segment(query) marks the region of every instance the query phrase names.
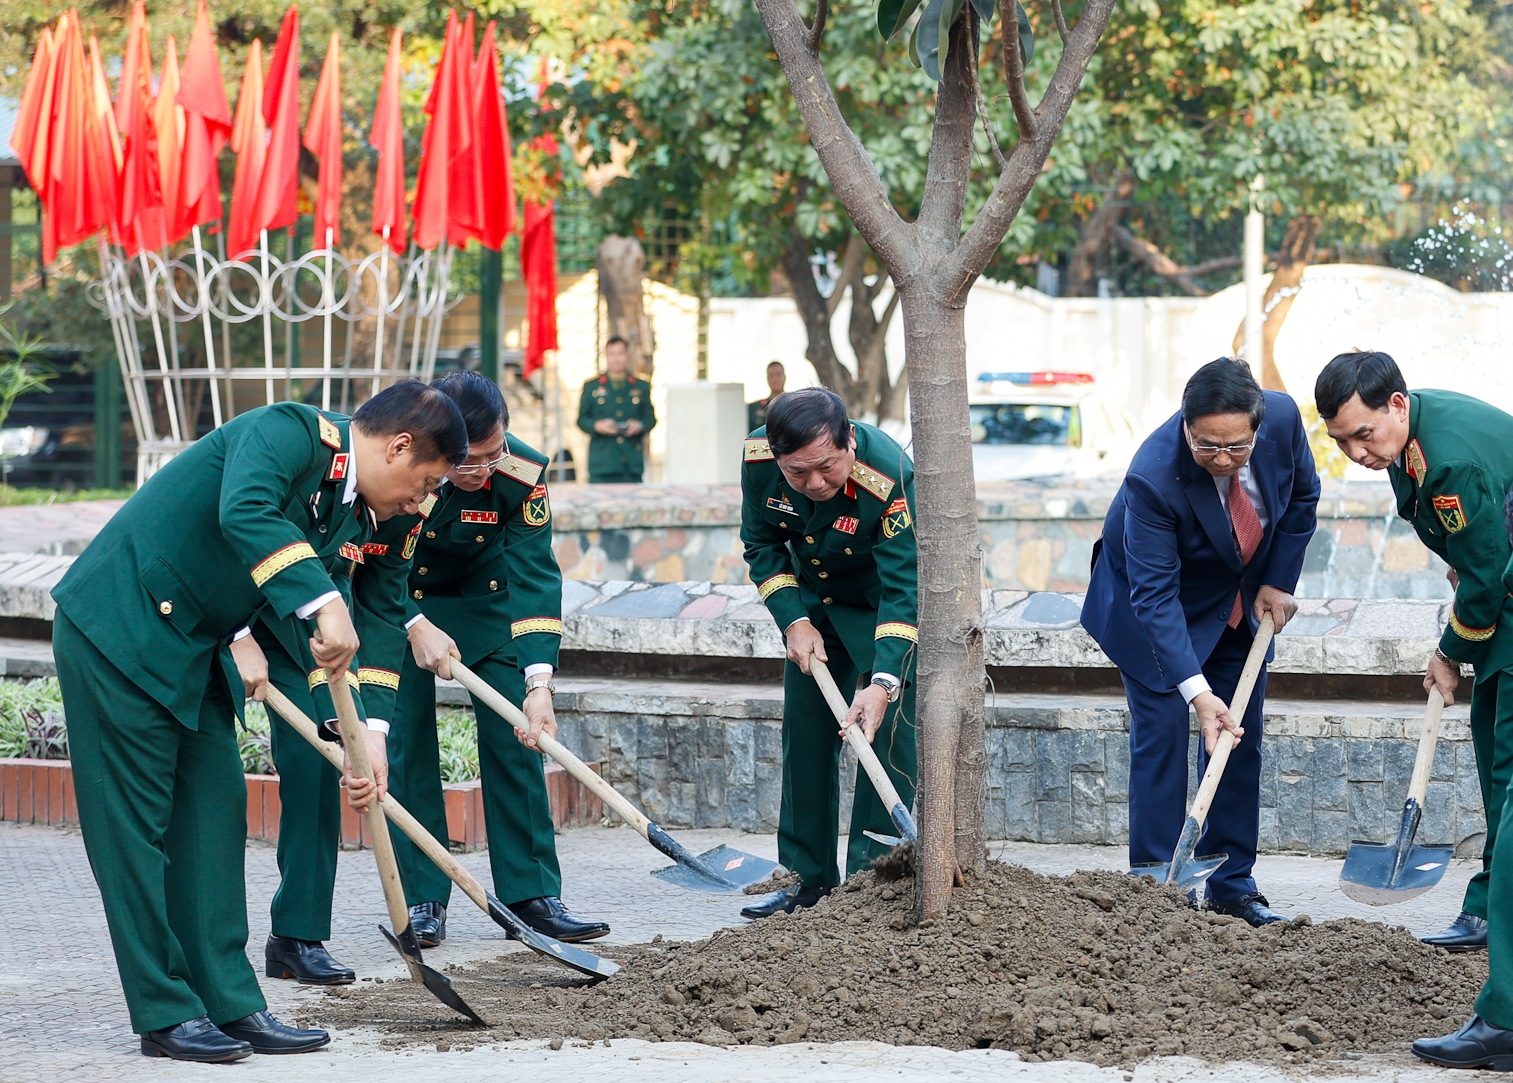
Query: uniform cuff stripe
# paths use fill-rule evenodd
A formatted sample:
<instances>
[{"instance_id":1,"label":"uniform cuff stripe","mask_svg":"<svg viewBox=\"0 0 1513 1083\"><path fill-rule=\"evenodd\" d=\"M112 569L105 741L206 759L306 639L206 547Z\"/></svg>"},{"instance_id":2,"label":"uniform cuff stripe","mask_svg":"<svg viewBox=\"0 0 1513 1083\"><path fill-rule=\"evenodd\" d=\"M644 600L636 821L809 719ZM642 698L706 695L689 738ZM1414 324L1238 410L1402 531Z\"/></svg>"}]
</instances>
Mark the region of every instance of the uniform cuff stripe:
<instances>
[{"instance_id":1,"label":"uniform cuff stripe","mask_svg":"<svg viewBox=\"0 0 1513 1083\"><path fill-rule=\"evenodd\" d=\"M786 573L769 577L758 586L760 599L765 602L773 593L781 589L798 587L798 581L795 575Z\"/></svg>"},{"instance_id":2,"label":"uniform cuff stripe","mask_svg":"<svg viewBox=\"0 0 1513 1083\"><path fill-rule=\"evenodd\" d=\"M875 640L889 637L901 638L918 643L918 631L916 626L902 622L887 622L876 625Z\"/></svg>"},{"instance_id":3,"label":"uniform cuff stripe","mask_svg":"<svg viewBox=\"0 0 1513 1083\"><path fill-rule=\"evenodd\" d=\"M1458 637L1473 642L1481 642L1489 639L1496 633L1497 623L1485 628L1472 628L1463 624L1452 609L1450 620L1450 627Z\"/></svg>"},{"instance_id":4,"label":"uniform cuff stripe","mask_svg":"<svg viewBox=\"0 0 1513 1083\"><path fill-rule=\"evenodd\" d=\"M563 632L563 621L559 618L531 618L511 623L511 637L516 638L525 635L543 633L561 636Z\"/></svg>"},{"instance_id":5,"label":"uniform cuff stripe","mask_svg":"<svg viewBox=\"0 0 1513 1083\"><path fill-rule=\"evenodd\" d=\"M328 674L324 668L318 668L309 672L308 679L309 688L313 690L320 685L328 683ZM359 678L349 670L345 675L347 683L355 690L359 687Z\"/></svg>"},{"instance_id":6,"label":"uniform cuff stripe","mask_svg":"<svg viewBox=\"0 0 1513 1083\"><path fill-rule=\"evenodd\" d=\"M252 568L251 575L256 586L261 587L271 578L299 561L317 558L316 552L308 543L300 542L285 547L275 552Z\"/></svg>"},{"instance_id":7,"label":"uniform cuff stripe","mask_svg":"<svg viewBox=\"0 0 1513 1083\"><path fill-rule=\"evenodd\" d=\"M361 684L370 684L394 690L399 689L400 678L398 673L377 668L360 668L358 672L358 679Z\"/></svg>"}]
</instances>

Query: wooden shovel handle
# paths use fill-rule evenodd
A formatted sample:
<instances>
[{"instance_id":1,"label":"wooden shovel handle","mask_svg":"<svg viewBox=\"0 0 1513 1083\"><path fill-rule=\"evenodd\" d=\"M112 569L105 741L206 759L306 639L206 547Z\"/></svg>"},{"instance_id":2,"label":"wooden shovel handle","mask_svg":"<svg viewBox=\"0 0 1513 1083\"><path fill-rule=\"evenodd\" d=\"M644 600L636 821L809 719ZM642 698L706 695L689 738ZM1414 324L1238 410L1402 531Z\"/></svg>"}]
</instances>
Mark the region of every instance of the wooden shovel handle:
<instances>
[{"instance_id":1,"label":"wooden shovel handle","mask_svg":"<svg viewBox=\"0 0 1513 1083\"><path fill-rule=\"evenodd\" d=\"M820 688L838 723L842 726L845 739L872 782L884 805L890 810L902 804L901 798L859 725L844 726L849 706L824 662L811 654L809 661L811 674Z\"/></svg>"},{"instance_id":2,"label":"wooden shovel handle","mask_svg":"<svg viewBox=\"0 0 1513 1083\"><path fill-rule=\"evenodd\" d=\"M1275 627L1272 615L1268 612L1263 616L1238 682L1229 712L1238 725L1243 718L1267 651L1274 635ZM1234 744L1234 735L1225 728L1220 734L1197 792L1190 813L1191 817L1202 825L1215 794Z\"/></svg>"},{"instance_id":3,"label":"wooden shovel handle","mask_svg":"<svg viewBox=\"0 0 1513 1083\"><path fill-rule=\"evenodd\" d=\"M394 849L383 810L376 798L364 812L391 922L397 936L409 927L409 915ZM339 679L333 678L328 682L343 744L355 775L370 780L375 779L366 745L366 727L358 718L351 692L344 672Z\"/></svg>"},{"instance_id":4,"label":"wooden shovel handle","mask_svg":"<svg viewBox=\"0 0 1513 1083\"><path fill-rule=\"evenodd\" d=\"M619 817L649 839L650 820L597 773L588 768L577 756L549 735L542 733L537 738L537 745L573 777L594 793ZM450 664L452 675L475 698L503 717L520 733L528 732L530 724L526 716L495 689L454 658Z\"/></svg>"},{"instance_id":5,"label":"wooden shovel handle","mask_svg":"<svg viewBox=\"0 0 1513 1083\"><path fill-rule=\"evenodd\" d=\"M1439 689L1435 687L1429 690L1425 718L1407 798L1416 801L1421 807L1425 799L1444 708L1444 699Z\"/></svg>"},{"instance_id":6,"label":"wooden shovel handle","mask_svg":"<svg viewBox=\"0 0 1513 1083\"><path fill-rule=\"evenodd\" d=\"M385 795L382 804L383 812L397 826L477 905L486 912L489 908L486 890L394 797ZM302 712L278 688L270 686L265 701L297 732L339 770L343 769L343 755L334 744L322 738L312 720Z\"/></svg>"}]
</instances>

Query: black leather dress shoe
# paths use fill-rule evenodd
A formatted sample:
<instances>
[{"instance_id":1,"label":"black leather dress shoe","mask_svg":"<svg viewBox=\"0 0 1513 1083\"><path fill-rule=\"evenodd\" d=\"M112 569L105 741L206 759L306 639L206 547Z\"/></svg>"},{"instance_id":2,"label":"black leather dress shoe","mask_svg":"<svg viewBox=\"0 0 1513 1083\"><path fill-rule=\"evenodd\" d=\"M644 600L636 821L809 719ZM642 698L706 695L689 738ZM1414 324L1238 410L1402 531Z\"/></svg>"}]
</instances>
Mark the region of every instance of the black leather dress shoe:
<instances>
[{"instance_id":1,"label":"black leather dress shoe","mask_svg":"<svg viewBox=\"0 0 1513 1083\"><path fill-rule=\"evenodd\" d=\"M544 896L508 905L509 909L536 931L566 943L575 943L591 940L607 935L611 930L607 923L581 920L572 914L557 896Z\"/></svg>"},{"instance_id":2,"label":"black leather dress shoe","mask_svg":"<svg viewBox=\"0 0 1513 1083\"><path fill-rule=\"evenodd\" d=\"M420 948L436 948L446 937L446 906L438 902L426 902L409 906L411 927Z\"/></svg>"},{"instance_id":3,"label":"black leather dress shoe","mask_svg":"<svg viewBox=\"0 0 1513 1083\"><path fill-rule=\"evenodd\" d=\"M199 1062L223 1062L239 1060L252 1054L255 1050L248 1042L231 1037L212 1024L208 1017L199 1017L171 1027L140 1034L140 1047L143 1055Z\"/></svg>"},{"instance_id":4,"label":"black leather dress shoe","mask_svg":"<svg viewBox=\"0 0 1513 1083\"><path fill-rule=\"evenodd\" d=\"M261 1054L292 1054L308 1052L322 1047L330 1043L330 1035L326 1030L296 1028L279 1022L268 1011L264 1010L226 1024L220 1028L225 1034L248 1044L254 1052Z\"/></svg>"},{"instance_id":5,"label":"black leather dress shoe","mask_svg":"<svg viewBox=\"0 0 1513 1083\"><path fill-rule=\"evenodd\" d=\"M270 935L265 945L265 973L272 978L295 978L300 984L321 985L349 984L355 981L355 972L334 960L320 942Z\"/></svg>"},{"instance_id":6,"label":"black leather dress shoe","mask_svg":"<svg viewBox=\"0 0 1513 1083\"><path fill-rule=\"evenodd\" d=\"M741 909L740 915L749 919L757 919L769 917L779 912L791 913L797 909L812 907L831 892L832 888L816 886L794 885L764 896L757 902Z\"/></svg>"},{"instance_id":7,"label":"black leather dress shoe","mask_svg":"<svg viewBox=\"0 0 1513 1083\"><path fill-rule=\"evenodd\" d=\"M1421 938L1422 942L1454 952L1485 950L1488 944L1488 923L1486 919L1463 911L1446 930L1428 937Z\"/></svg>"},{"instance_id":8,"label":"black leather dress shoe","mask_svg":"<svg viewBox=\"0 0 1513 1083\"><path fill-rule=\"evenodd\" d=\"M1287 917L1270 909L1268 900L1258 892L1253 892L1234 899L1221 902L1210 900L1209 907L1216 912L1241 918L1254 928L1273 923L1289 921Z\"/></svg>"},{"instance_id":9,"label":"black leather dress shoe","mask_svg":"<svg viewBox=\"0 0 1513 1083\"><path fill-rule=\"evenodd\" d=\"M1495 1027L1474 1014L1469 1021L1455 1033L1441 1038L1419 1039L1413 1043L1412 1050L1418 1058L1437 1065L1455 1068L1488 1068L1493 1071L1506 1072L1513 1071L1513 1030Z\"/></svg>"}]
</instances>

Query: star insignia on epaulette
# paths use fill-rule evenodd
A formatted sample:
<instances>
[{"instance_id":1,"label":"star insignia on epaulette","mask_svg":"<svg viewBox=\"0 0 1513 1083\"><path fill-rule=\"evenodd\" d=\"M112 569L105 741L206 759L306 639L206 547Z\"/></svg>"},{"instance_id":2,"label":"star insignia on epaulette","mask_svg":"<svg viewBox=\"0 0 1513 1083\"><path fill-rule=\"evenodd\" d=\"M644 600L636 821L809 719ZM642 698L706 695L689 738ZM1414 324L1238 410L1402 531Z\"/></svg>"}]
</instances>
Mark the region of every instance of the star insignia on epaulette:
<instances>
[{"instance_id":1,"label":"star insignia on epaulette","mask_svg":"<svg viewBox=\"0 0 1513 1083\"><path fill-rule=\"evenodd\" d=\"M319 437L324 444L340 451L343 445L342 434L337 425L324 415L319 415L318 420Z\"/></svg>"}]
</instances>

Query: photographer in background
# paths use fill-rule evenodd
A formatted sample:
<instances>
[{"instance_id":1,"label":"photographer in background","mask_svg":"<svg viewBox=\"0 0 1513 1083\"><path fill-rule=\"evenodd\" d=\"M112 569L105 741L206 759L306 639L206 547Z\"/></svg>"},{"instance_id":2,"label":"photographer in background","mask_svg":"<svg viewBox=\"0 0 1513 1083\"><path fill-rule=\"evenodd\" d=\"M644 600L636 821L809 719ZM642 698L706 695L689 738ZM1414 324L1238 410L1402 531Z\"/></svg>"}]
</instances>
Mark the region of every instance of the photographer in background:
<instances>
[{"instance_id":1,"label":"photographer in background","mask_svg":"<svg viewBox=\"0 0 1513 1083\"><path fill-rule=\"evenodd\" d=\"M588 465L590 483L642 483L645 468L644 439L657 422L650 396L650 382L628 372L629 352L626 339L616 336L609 339L605 349L606 372L583 383L577 426L591 437Z\"/></svg>"}]
</instances>

